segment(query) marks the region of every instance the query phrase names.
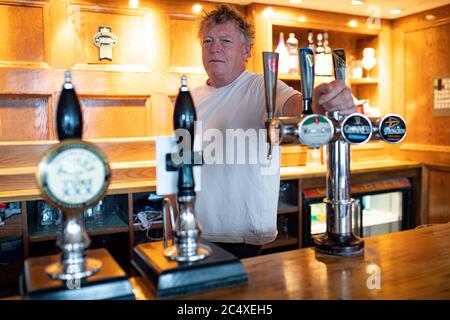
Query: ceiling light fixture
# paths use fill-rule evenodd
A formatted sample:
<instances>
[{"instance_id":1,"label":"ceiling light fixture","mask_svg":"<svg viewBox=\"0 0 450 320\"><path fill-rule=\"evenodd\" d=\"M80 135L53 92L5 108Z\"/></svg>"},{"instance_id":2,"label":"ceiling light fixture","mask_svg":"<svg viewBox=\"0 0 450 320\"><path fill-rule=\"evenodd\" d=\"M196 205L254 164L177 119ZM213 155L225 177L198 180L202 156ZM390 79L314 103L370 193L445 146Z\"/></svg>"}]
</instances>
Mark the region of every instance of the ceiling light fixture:
<instances>
[{"instance_id":1,"label":"ceiling light fixture","mask_svg":"<svg viewBox=\"0 0 450 320\"><path fill-rule=\"evenodd\" d=\"M303 0L289 0L290 3L299 3L303 2Z\"/></svg>"},{"instance_id":2,"label":"ceiling light fixture","mask_svg":"<svg viewBox=\"0 0 450 320\"><path fill-rule=\"evenodd\" d=\"M199 4L197 3L192 6L192 11L195 13L200 13L202 9L202 6Z\"/></svg>"},{"instance_id":3,"label":"ceiling light fixture","mask_svg":"<svg viewBox=\"0 0 450 320\"><path fill-rule=\"evenodd\" d=\"M135 9L139 7L139 0L129 0L129 7Z\"/></svg>"},{"instance_id":4,"label":"ceiling light fixture","mask_svg":"<svg viewBox=\"0 0 450 320\"><path fill-rule=\"evenodd\" d=\"M269 18L273 17L274 13L274 11L271 7L267 7L265 10L264 8L263 15L265 18Z\"/></svg>"},{"instance_id":5,"label":"ceiling light fixture","mask_svg":"<svg viewBox=\"0 0 450 320\"><path fill-rule=\"evenodd\" d=\"M351 4L356 6L357 5L361 5L365 2L362 0L351 0Z\"/></svg>"},{"instance_id":6,"label":"ceiling light fixture","mask_svg":"<svg viewBox=\"0 0 450 320\"><path fill-rule=\"evenodd\" d=\"M425 14L425 19L429 21L437 19L436 18L436 16L432 14L427 14L426 16Z\"/></svg>"},{"instance_id":7,"label":"ceiling light fixture","mask_svg":"<svg viewBox=\"0 0 450 320\"><path fill-rule=\"evenodd\" d=\"M398 9L391 9L390 12L390 14L395 15L401 14L402 12L402 10Z\"/></svg>"},{"instance_id":8,"label":"ceiling light fixture","mask_svg":"<svg viewBox=\"0 0 450 320\"><path fill-rule=\"evenodd\" d=\"M298 21L303 23L306 22L307 18L306 20L306 17L302 16L298 18Z\"/></svg>"},{"instance_id":9,"label":"ceiling light fixture","mask_svg":"<svg viewBox=\"0 0 450 320\"><path fill-rule=\"evenodd\" d=\"M353 28L358 26L358 22L355 20L350 20L348 24L348 26Z\"/></svg>"}]
</instances>

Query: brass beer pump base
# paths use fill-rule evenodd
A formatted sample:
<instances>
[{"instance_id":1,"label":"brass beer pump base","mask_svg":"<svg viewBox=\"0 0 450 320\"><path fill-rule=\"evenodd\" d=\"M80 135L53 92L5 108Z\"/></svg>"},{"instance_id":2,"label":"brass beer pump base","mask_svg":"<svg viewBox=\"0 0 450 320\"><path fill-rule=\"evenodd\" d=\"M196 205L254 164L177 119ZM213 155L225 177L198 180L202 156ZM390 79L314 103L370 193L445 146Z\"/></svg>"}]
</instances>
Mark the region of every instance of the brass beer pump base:
<instances>
[{"instance_id":1,"label":"brass beer pump base","mask_svg":"<svg viewBox=\"0 0 450 320\"><path fill-rule=\"evenodd\" d=\"M86 254L86 261L96 261L97 267L99 262L102 266L95 274L81 279L74 278L63 280L57 280L48 276L48 267L58 265L61 258L61 254L29 258L24 262L24 270L20 280L20 285L21 295L27 300L118 300L133 300L135 299L131 285L126 274L120 266L105 248L84 251ZM49 261L53 264L48 265Z\"/></svg>"},{"instance_id":2,"label":"brass beer pump base","mask_svg":"<svg viewBox=\"0 0 450 320\"><path fill-rule=\"evenodd\" d=\"M132 261L132 265L143 278L150 290L154 292L157 298L164 298L173 297L225 287L241 284L247 282L247 276L244 267L238 258L214 244L200 238L199 245L210 248L211 252L206 258L193 262L180 262L171 260L163 255L164 249L165 251L163 242L151 242L139 244L135 247Z\"/></svg>"},{"instance_id":3,"label":"brass beer pump base","mask_svg":"<svg viewBox=\"0 0 450 320\"><path fill-rule=\"evenodd\" d=\"M100 270L102 266L102 262L96 259L86 258L84 261L83 270L78 272L72 273L68 273L64 272L64 266L59 262L51 264L46 267L45 271L52 279L59 280L63 280L82 279L91 276L95 274Z\"/></svg>"},{"instance_id":4,"label":"brass beer pump base","mask_svg":"<svg viewBox=\"0 0 450 320\"><path fill-rule=\"evenodd\" d=\"M328 255L349 257L354 256L360 256L364 254L364 241L360 238L351 233L347 235L334 234L330 233L324 233L314 239L316 252L323 253Z\"/></svg>"},{"instance_id":5,"label":"brass beer pump base","mask_svg":"<svg viewBox=\"0 0 450 320\"><path fill-rule=\"evenodd\" d=\"M183 256L178 246L173 246L166 248L163 252L164 256L173 261L182 262L193 262L202 260L208 257L211 253L211 249L209 246L198 244L197 254L190 256Z\"/></svg>"}]
</instances>

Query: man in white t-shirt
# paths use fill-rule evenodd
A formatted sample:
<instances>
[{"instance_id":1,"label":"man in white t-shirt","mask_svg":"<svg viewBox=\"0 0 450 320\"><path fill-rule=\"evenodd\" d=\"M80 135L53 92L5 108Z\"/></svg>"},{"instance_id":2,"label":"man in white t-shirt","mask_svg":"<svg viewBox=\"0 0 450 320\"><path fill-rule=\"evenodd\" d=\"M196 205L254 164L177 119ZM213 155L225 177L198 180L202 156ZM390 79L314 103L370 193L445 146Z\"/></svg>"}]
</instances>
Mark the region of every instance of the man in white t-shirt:
<instances>
[{"instance_id":1,"label":"man in white t-shirt","mask_svg":"<svg viewBox=\"0 0 450 320\"><path fill-rule=\"evenodd\" d=\"M263 75L254 74L245 70L245 64L250 55L254 34L251 25L235 11L226 5L220 5L217 9L207 14L200 24L199 36L202 44L202 57L204 66L209 78L205 84L193 90L192 95L196 109L198 122L201 128L203 152L205 163L201 170L201 191L197 193L196 206L196 214L202 227L202 237L217 244L241 258L257 255L263 244L273 241L277 235L276 220L280 178L279 173L279 162L280 152L277 146L273 151L273 159L269 162L267 158L267 146L264 133L266 113ZM344 114L354 112L355 108L350 89L340 80L315 87L312 112L319 113L338 110ZM275 115L280 116L299 116L302 111L302 94L278 80Z\"/></svg>"}]
</instances>

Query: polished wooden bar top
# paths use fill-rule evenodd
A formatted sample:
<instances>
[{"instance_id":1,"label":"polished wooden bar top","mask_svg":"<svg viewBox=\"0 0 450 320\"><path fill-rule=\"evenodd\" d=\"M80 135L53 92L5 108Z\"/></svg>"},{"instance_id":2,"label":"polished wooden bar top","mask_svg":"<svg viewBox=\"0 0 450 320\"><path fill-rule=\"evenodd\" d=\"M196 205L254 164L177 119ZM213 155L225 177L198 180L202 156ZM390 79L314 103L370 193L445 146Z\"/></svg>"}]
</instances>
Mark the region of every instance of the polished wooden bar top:
<instances>
[{"instance_id":1,"label":"polished wooden bar top","mask_svg":"<svg viewBox=\"0 0 450 320\"><path fill-rule=\"evenodd\" d=\"M248 276L248 283L233 287L208 291L200 294L178 297L177 299L268 299L274 300L307 299L450 299L450 223L373 237L365 238L365 249L364 256L348 258L333 257L316 254L313 247L256 257L242 260ZM130 279L137 299L155 299L153 294L139 277Z\"/></svg>"}]
</instances>

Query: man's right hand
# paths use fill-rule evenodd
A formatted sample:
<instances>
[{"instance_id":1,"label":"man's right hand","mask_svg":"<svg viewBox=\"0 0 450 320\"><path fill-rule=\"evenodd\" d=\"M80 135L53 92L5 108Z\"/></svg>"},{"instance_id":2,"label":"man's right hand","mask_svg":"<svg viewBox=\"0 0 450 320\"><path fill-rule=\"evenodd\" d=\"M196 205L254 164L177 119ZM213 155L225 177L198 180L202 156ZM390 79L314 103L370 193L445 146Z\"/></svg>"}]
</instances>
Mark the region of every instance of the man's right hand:
<instances>
[{"instance_id":1,"label":"man's right hand","mask_svg":"<svg viewBox=\"0 0 450 320\"><path fill-rule=\"evenodd\" d=\"M313 107L313 113L324 114L327 112L338 111L342 114L350 114L356 112L356 107L353 101L353 97L350 88L348 88L342 80L335 80L329 83L323 83L314 88Z\"/></svg>"}]
</instances>

